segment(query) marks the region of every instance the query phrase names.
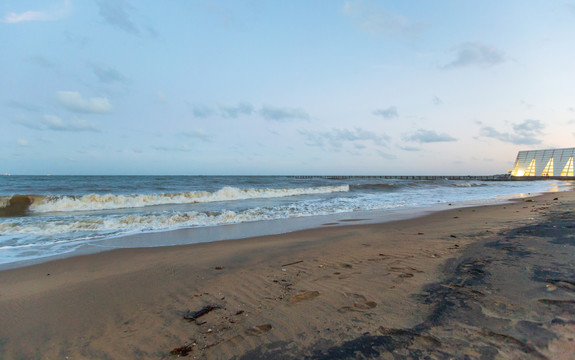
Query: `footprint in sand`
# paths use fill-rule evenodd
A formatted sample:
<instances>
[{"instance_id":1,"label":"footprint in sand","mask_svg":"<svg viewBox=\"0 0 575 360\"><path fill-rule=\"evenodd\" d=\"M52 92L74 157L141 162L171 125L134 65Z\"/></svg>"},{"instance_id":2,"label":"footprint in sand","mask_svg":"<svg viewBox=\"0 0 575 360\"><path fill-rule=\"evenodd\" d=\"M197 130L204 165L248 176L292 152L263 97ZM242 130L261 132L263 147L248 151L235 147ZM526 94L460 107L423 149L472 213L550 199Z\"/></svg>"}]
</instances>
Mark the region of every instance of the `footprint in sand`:
<instances>
[{"instance_id":1,"label":"footprint in sand","mask_svg":"<svg viewBox=\"0 0 575 360\"><path fill-rule=\"evenodd\" d=\"M367 300L366 297L360 294L353 293L347 292L343 294L345 295L345 296L353 299L365 301Z\"/></svg>"},{"instance_id":2,"label":"footprint in sand","mask_svg":"<svg viewBox=\"0 0 575 360\"><path fill-rule=\"evenodd\" d=\"M363 302L356 302L352 305L356 308L362 310L366 310L374 308L377 306L377 303L373 301L367 301Z\"/></svg>"},{"instance_id":3,"label":"footprint in sand","mask_svg":"<svg viewBox=\"0 0 575 360\"><path fill-rule=\"evenodd\" d=\"M343 313L352 312L356 310L351 306L343 306L338 309L338 312Z\"/></svg>"},{"instance_id":4,"label":"footprint in sand","mask_svg":"<svg viewBox=\"0 0 575 360\"><path fill-rule=\"evenodd\" d=\"M352 306L343 306L338 309L339 312L346 313L344 312L360 311L372 309L376 307L377 303L373 301L368 301L366 297L360 294L352 293L345 293L345 297L346 296L355 300Z\"/></svg>"},{"instance_id":5,"label":"footprint in sand","mask_svg":"<svg viewBox=\"0 0 575 360\"><path fill-rule=\"evenodd\" d=\"M247 335L256 336L260 336L269 331L273 328L271 324L263 324L261 325L255 326L246 330L245 332Z\"/></svg>"},{"instance_id":6,"label":"footprint in sand","mask_svg":"<svg viewBox=\"0 0 575 360\"><path fill-rule=\"evenodd\" d=\"M321 294L317 291L308 291L292 296L289 300L290 303L297 303L306 300L314 298L320 295Z\"/></svg>"},{"instance_id":7,"label":"footprint in sand","mask_svg":"<svg viewBox=\"0 0 575 360\"><path fill-rule=\"evenodd\" d=\"M364 302L355 302L350 306L343 306L338 309L338 312L342 313L353 312L363 312L363 311L375 308L377 305L377 303L373 301L368 301Z\"/></svg>"},{"instance_id":8,"label":"footprint in sand","mask_svg":"<svg viewBox=\"0 0 575 360\"><path fill-rule=\"evenodd\" d=\"M414 277L414 273L421 273L423 272L419 270L412 267L388 267L387 270L393 272L398 273L398 277L401 278L409 278Z\"/></svg>"}]
</instances>

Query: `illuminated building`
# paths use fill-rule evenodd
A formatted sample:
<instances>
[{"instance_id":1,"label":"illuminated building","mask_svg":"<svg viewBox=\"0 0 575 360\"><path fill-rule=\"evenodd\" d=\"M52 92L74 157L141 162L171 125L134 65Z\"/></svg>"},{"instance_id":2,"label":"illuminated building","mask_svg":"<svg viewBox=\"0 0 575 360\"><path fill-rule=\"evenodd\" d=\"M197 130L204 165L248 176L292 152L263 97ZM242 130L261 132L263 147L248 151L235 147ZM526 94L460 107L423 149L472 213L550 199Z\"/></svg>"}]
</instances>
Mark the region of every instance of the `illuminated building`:
<instances>
[{"instance_id":1,"label":"illuminated building","mask_svg":"<svg viewBox=\"0 0 575 360\"><path fill-rule=\"evenodd\" d=\"M561 149L532 150L524 151L519 151L513 170L511 172L511 177L548 177L559 178L574 177L574 164L575 148L565 148Z\"/></svg>"}]
</instances>

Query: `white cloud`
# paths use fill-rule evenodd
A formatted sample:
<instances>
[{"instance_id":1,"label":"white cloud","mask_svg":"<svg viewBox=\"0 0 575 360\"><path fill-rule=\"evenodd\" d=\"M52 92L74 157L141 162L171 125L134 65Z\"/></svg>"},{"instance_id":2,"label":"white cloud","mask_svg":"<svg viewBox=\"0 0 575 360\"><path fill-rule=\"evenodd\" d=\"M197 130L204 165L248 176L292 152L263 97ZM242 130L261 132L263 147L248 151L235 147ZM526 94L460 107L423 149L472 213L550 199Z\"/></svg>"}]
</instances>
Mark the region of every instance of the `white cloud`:
<instances>
[{"instance_id":1,"label":"white cloud","mask_svg":"<svg viewBox=\"0 0 575 360\"><path fill-rule=\"evenodd\" d=\"M374 111L373 113L374 115L383 117L384 119L388 119L397 118L399 115L397 109L397 107L393 106L390 107L385 109L379 109Z\"/></svg>"},{"instance_id":2,"label":"white cloud","mask_svg":"<svg viewBox=\"0 0 575 360\"><path fill-rule=\"evenodd\" d=\"M205 105L197 104L192 104L194 105L189 105L191 109L192 113L195 118L199 118L204 119L211 117L214 113L214 111L212 108Z\"/></svg>"},{"instance_id":3,"label":"white cloud","mask_svg":"<svg viewBox=\"0 0 575 360\"><path fill-rule=\"evenodd\" d=\"M309 116L302 108L290 108L265 105L258 109L255 106L248 102L241 102L236 105L231 105L219 104L216 108L201 104L188 104L195 118L204 119L212 117L217 114L225 118L238 118L242 116L259 115L264 119L268 121L283 122L288 122L298 120L309 120Z\"/></svg>"},{"instance_id":4,"label":"white cloud","mask_svg":"<svg viewBox=\"0 0 575 360\"><path fill-rule=\"evenodd\" d=\"M426 143L445 142L457 141L458 140L449 135L445 133L440 134L432 130L419 129L415 132L404 136L404 140L422 143Z\"/></svg>"},{"instance_id":5,"label":"white cloud","mask_svg":"<svg viewBox=\"0 0 575 360\"><path fill-rule=\"evenodd\" d=\"M69 110L74 112L85 113L106 113L111 111L112 107L108 99L103 97L99 97L91 98L87 99L83 98L81 94L77 92L67 91L58 91L56 95L58 100L63 106Z\"/></svg>"},{"instance_id":6,"label":"white cloud","mask_svg":"<svg viewBox=\"0 0 575 360\"><path fill-rule=\"evenodd\" d=\"M456 47L455 50L457 52L456 59L442 67L445 69L451 69L461 67L472 66L487 67L499 64L507 60L502 51L491 46L485 45L479 42L468 42Z\"/></svg>"},{"instance_id":7,"label":"white cloud","mask_svg":"<svg viewBox=\"0 0 575 360\"><path fill-rule=\"evenodd\" d=\"M24 102L16 101L8 101L6 104L7 106L21 110L24 110L30 112L39 112L41 108L35 105Z\"/></svg>"},{"instance_id":8,"label":"white cloud","mask_svg":"<svg viewBox=\"0 0 575 360\"><path fill-rule=\"evenodd\" d=\"M19 146L25 147L29 146L29 142L27 140L23 139L18 139L17 142Z\"/></svg>"},{"instance_id":9,"label":"white cloud","mask_svg":"<svg viewBox=\"0 0 575 360\"><path fill-rule=\"evenodd\" d=\"M31 119L27 117L20 116L15 118L13 122L14 123L31 129L43 131L49 130L56 131L66 131L79 132L83 131L100 132L100 130L94 123L79 119L73 119L69 121L64 121L59 117L52 115L43 115L41 118Z\"/></svg>"},{"instance_id":10,"label":"white cloud","mask_svg":"<svg viewBox=\"0 0 575 360\"><path fill-rule=\"evenodd\" d=\"M254 108L251 104L246 102L242 102L235 106L219 105L219 109L222 115L222 116L232 118L237 118L242 115L250 115L254 112Z\"/></svg>"},{"instance_id":11,"label":"white cloud","mask_svg":"<svg viewBox=\"0 0 575 360\"><path fill-rule=\"evenodd\" d=\"M393 154L387 153L380 150L377 150L377 154L381 157L388 160L393 160L397 159L397 156Z\"/></svg>"},{"instance_id":12,"label":"white cloud","mask_svg":"<svg viewBox=\"0 0 575 360\"><path fill-rule=\"evenodd\" d=\"M111 67L96 64L92 64L91 67L94 74L100 82L105 83L123 83L125 84L129 82L126 76L121 73L117 70Z\"/></svg>"},{"instance_id":13,"label":"white cloud","mask_svg":"<svg viewBox=\"0 0 575 360\"><path fill-rule=\"evenodd\" d=\"M36 130L42 130L44 129L42 125L38 123L38 122L31 119L27 116L21 115L17 115L12 122L19 125L24 126L24 127Z\"/></svg>"},{"instance_id":14,"label":"white cloud","mask_svg":"<svg viewBox=\"0 0 575 360\"><path fill-rule=\"evenodd\" d=\"M56 130L60 130L64 128L64 124L63 120L58 117L50 115L45 115L43 118L45 123L49 129Z\"/></svg>"},{"instance_id":15,"label":"white cloud","mask_svg":"<svg viewBox=\"0 0 575 360\"><path fill-rule=\"evenodd\" d=\"M212 136L203 130L202 129L199 129L188 132L185 132L181 133L181 135L191 139L198 140L205 142L209 142L212 141Z\"/></svg>"},{"instance_id":16,"label":"white cloud","mask_svg":"<svg viewBox=\"0 0 575 360\"><path fill-rule=\"evenodd\" d=\"M270 121L285 122L295 120L309 120L309 115L305 111L299 108L285 108L269 106L264 106L260 109L259 113L264 119Z\"/></svg>"},{"instance_id":17,"label":"white cloud","mask_svg":"<svg viewBox=\"0 0 575 360\"><path fill-rule=\"evenodd\" d=\"M133 20L134 17L138 18L138 14L137 9L130 5L127 0L97 0L96 3L99 8L99 14L108 24L136 36L145 35L153 38L158 37L157 31L150 25L141 24L138 26L136 21Z\"/></svg>"},{"instance_id":18,"label":"white cloud","mask_svg":"<svg viewBox=\"0 0 575 360\"><path fill-rule=\"evenodd\" d=\"M414 147L408 146L404 146L398 145L398 146L401 150L413 152L414 151L421 151L421 148Z\"/></svg>"},{"instance_id":19,"label":"white cloud","mask_svg":"<svg viewBox=\"0 0 575 360\"><path fill-rule=\"evenodd\" d=\"M373 35L377 34L398 33L416 33L421 29L422 25L417 23L413 24L404 16L392 13L375 3L370 1L354 0L356 1L346 1L343 8L343 13L349 17L353 24L362 30Z\"/></svg>"},{"instance_id":20,"label":"white cloud","mask_svg":"<svg viewBox=\"0 0 575 360\"><path fill-rule=\"evenodd\" d=\"M354 130L334 128L327 132L298 131L298 132L306 138L306 144L310 146L315 146L326 149L328 147L336 151L341 150L346 144L350 144L356 148L354 149L360 149L365 148L362 143L369 141L378 146L386 147L390 139L386 134L379 135L373 132L359 128L354 129Z\"/></svg>"},{"instance_id":21,"label":"white cloud","mask_svg":"<svg viewBox=\"0 0 575 360\"><path fill-rule=\"evenodd\" d=\"M191 152L192 150L189 146L185 145L181 145L183 146L155 146L152 148L158 151L173 152Z\"/></svg>"},{"instance_id":22,"label":"white cloud","mask_svg":"<svg viewBox=\"0 0 575 360\"><path fill-rule=\"evenodd\" d=\"M73 6L71 0L65 0L64 2L55 6L48 10L42 11L31 11L33 10L25 11L20 13L12 12L6 15L2 21L2 22L7 23L17 23L31 21L55 21L60 20L68 16L72 12Z\"/></svg>"},{"instance_id":23,"label":"white cloud","mask_svg":"<svg viewBox=\"0 0 575 360\"><path fill-rule=\"evenodd\" d=\"M76 119L71 120L67 122L56 116L50 115L44 115L43 119L43 123L46 129L50 130L59 131L84 132L82 131L95 132L100 132L99 128L94 124L84 120Z\"/></svg>"},{"instance_id":24,"label":"white cloud","mask_svg":"<svg viewBox=\"0 0 575 360\"><path fill-rule=\"evenodd\" d=\"M492 138L502 141L518 145L533 145L541 143L541 139L538 138L543 134L544 125L540 120L527 119L520 123L512 124L513 132L501 132L490 126L483 126L480 130L480 136Z\"/></svg>"},{"instance_id":25,"label":"white cloud","mask_svg":"<svg viewBox=\"0 0 575 360\"><path fill-rule=\"evenodd\" d=\"M111 25L134 35L138 35L140 32L130 18L129 12L133 9L125 0L98 0L96 2L99 8L100 14L105 21Z\"/></svg>"}]
</instances>

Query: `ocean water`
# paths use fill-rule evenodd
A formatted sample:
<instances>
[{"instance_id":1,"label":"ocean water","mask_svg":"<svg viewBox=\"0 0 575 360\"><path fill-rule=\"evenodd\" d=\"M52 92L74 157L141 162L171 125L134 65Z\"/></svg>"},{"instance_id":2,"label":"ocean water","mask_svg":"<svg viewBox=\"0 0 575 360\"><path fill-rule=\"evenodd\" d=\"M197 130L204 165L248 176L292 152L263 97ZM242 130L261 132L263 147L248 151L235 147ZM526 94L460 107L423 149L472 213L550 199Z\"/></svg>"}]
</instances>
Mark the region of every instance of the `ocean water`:
<instances>
[{"instance_id":1,"label":"ocean water","mask_svg":"<svg viewBox=\"0 0 575 360\"><path fill-rule=\"evenodd\" d=\"M5 176L0 176L0 265L68 253L88 244L96 244L104 240L108 243L125 235L158 232L186 228L220 227L224 225L371 211L385 212L400 209L429 207L439 204L507 198L520 194L545 192L551 189L567 188L570 183L558 181L529 181L525 182L448 180L397 180L361 177L348 179L282 177L278 176Z\"/></svg>"}]
</instances>

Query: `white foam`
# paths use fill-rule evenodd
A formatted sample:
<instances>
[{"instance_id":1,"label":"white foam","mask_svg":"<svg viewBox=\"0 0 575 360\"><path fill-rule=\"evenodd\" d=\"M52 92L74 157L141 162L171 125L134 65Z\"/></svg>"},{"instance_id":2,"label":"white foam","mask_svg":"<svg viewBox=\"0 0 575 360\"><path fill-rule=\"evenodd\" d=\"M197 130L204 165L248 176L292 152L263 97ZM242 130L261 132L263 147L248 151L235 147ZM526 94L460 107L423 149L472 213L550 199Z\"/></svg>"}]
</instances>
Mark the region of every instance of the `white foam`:
<instances>
[{"instance_id":1,"label":"white foam","mask_svg":"<svg viewBox=\"0 0 575 360\"><path fill-rule=\"evenodd\" d=\"M0 208L4 208L7 207L10 201L11 197L0 196Z\"/></svg>"},{"instance_id":2,"label":"white foam","mask_svg":"<svg viewBox=\"0 0 575 360\"><path fill-rule=\"evenodd\" d=\"M323 215L360 210L369 210L403 206L404 202L396 201L393 205L386 201L371 199L362 196L354 198L339 198L328 200L316 200L300 201L283 206L257 207L239 211L224 210L220 212L171 211L117 215L70 216L56 218L52 220L42 217L33 217L6 219L0 224L0 233L7 235L13 234L40 236L47 236L67 234L74 238L73 234L92 234L99 237L103 233L124 233L193 227L214 226L247 222L283 219L308 216Z\"/></svg>"},{"instance_id":3,"label":"white foam","mask_svg":"<svg viewBox=\"0 0 575 360\"><path fill-rule=\"evenodd\" d=\"M31 205L30 210L34 212L77 211L106 210L128 208L135 208L158 205L203 203L250 199L267 198L275 198L300 195L319 194L350 191L348 185L328 186L304 188L258 189L241 189L233 187L226 187L214 192L204 191L180 193L154 194L147 195L139 194L132 195L92 194L74 197L70 196L48 197Z\"/></svg>"}]
</instances>

